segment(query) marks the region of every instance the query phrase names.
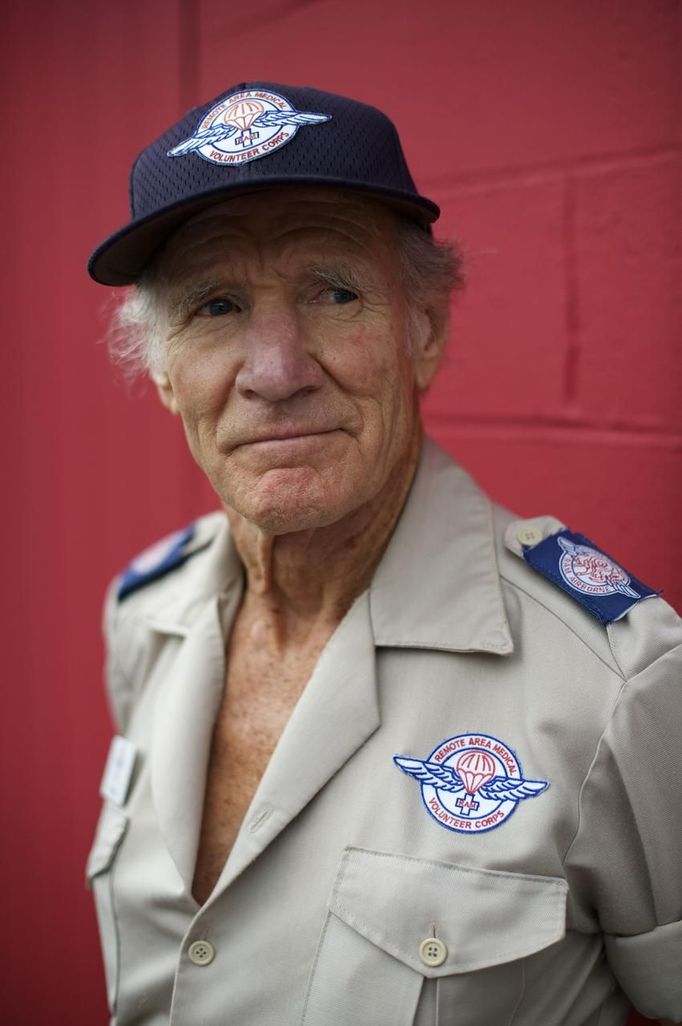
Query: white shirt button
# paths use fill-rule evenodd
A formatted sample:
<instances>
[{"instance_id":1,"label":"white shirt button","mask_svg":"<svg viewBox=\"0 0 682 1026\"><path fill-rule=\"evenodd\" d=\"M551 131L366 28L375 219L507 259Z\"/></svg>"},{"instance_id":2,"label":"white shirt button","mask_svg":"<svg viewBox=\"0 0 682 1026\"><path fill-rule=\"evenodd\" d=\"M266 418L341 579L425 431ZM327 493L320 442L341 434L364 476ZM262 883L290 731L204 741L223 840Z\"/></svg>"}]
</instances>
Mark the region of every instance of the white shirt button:
<instances>
[{"instance_id":1,"label":"white shirt button","mask_svg":"<svg viewBox=\"0 0 682 1026\"><path fill-rule=\"evenodd\" d=\"M426 965L432 967L437 967L441 965L446 961L448 954L448 950L446 946L440 939L434 937L430 937L423 940L419 948L419 955L422 962Z\"/></svg>"},{"instance_id":2,"label":"white shirt button","mask_svg":"<svg viewBox=\"0 0 682 1026\"><path fill-rule=\"evenodd\" d=\"M535 525L530 524L520 525L516 533L517 541L521 544L527 546L532 546L536 545L543 540L544 536L542 529Z\"/></svg>"},{"instance_id":3,"label":"white shirt button","mask_svg":"<svg viewBox=\"0 0 682 1026\"><path fill-rule=\"evenodd\" d=\"M188 949L188 954L190 959L195 965L202 966L210 964L213 960L215 956L215 950L212 944L205 940L199 940L193 942Z\"/></svg>"}]
</instances>

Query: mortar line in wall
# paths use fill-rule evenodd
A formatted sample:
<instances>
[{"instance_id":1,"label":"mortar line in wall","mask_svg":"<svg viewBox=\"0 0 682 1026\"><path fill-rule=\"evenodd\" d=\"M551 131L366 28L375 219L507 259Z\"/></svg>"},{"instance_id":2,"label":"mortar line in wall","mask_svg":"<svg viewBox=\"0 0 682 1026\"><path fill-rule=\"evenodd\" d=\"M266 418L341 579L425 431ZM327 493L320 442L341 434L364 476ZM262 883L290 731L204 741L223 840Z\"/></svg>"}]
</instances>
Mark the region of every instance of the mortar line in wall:
<instances>
[{"instance_id":1,"label":"mortar line in wall","mask_svg":"<svg viewBox=\"0 0 682 1026\"><path fill-rule=\"evenodd\" d=\"M426 417L428 427L439 430L451 429L459 433L492 434L510 433L517 435L530 435L540 430L555 435L571 436L577 440L593 439L597 438L623 444L647 445L682 452L682 433L671 433L629 424L609 424L602 421L586 421L582 419L580 423L569 419L541 417L526 418L518 417L471 416L467 417L448 416L429 413Z\"/></svg>"},{"instance_id":2,"label":"mortar line in wall","mask_svg":"<svg viewBox=\"0 0 682 1026\"><path fill-rule=\"evenodd\" d=\"M474 411L462 413L450 410L443 412L435 408L431 410L427 408L425 412L427 417L445 422L487 424L503 426L512 425L531 425L542 424L548 426L594 429L646 433L668 437L680 434L681 428L661 426L622 417L605 415L593 416L585 413L567 412L537 412L530 414L509 412L495 413Z\"/></svg>"},{"instance_id":3,"label":"mortar line in wall","mask_svg":"<svg viewBox=\"0 0 682 1026\"><path fill-rule=\"evenodd\" d=\"M567 175L564 181L564 191L562 217L565 287L564 306L567 340L562 377L563 399L567 407L571 408L577 396L580 366L581 349L580 340L580 309L579 282L576 243L576 214L577 202L575 181L571 175Z\"/></svg>"},{"instance_id":4,"label":"mortar line in wall","mask_svg":"<svg viewBox=\"0 0 682 1026\"><path fill-rule=\"evenodd\" d=\"M617 170L627 170L645 166L662 164L682 157L682 147L672 144L660 147L563 160L540 162L534 164L497 167L493 169L474 169L460 174L423 176L421 182L426 191L436 188L443 189L452 188L462 192L475 193L489 189L517 185L528 185L560 179L567 174L594 173L607 173Z\"/></svg>"},{"instance_id":5,"label":"mortar line in wall","mask_svg":"<svg viewBox=\"0 0 682 1026\"><path fill-rule=\"evenodd\" d=\"M179 46L179 83L180 99L183 107L190 108L198 104L199 76L200 18L200 9L193 0L178 0Z\"/></svg>"}]
</instances>

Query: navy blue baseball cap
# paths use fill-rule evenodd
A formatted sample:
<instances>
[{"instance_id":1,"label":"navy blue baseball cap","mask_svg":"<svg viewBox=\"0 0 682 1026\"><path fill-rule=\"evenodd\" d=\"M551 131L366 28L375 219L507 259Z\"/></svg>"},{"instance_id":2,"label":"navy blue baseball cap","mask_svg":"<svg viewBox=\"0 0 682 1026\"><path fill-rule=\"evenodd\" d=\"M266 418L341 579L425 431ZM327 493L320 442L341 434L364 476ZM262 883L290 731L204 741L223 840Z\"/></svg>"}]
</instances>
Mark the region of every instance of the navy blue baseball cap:
<instances>
[{"instance_id":1,"label":"navy blue baseball cap","mask_svg":"<svg viewBox=\"0 0 682 1026\"><path fill-rule=\"evenodd\" d=\"M204 207L233 194L286 185L330 186L371 194L428 228L441 212L436 204L418 193L406 163L396 128L384 113L363 103L308 87L297 87L261 82L238 83L210 102L194 109L138 155L130 175L131 222L105 240L92 254L87 269L96 282L109 285L130 285L139 279L158 249L179 225Z\"/></svg>"}]
</instances>

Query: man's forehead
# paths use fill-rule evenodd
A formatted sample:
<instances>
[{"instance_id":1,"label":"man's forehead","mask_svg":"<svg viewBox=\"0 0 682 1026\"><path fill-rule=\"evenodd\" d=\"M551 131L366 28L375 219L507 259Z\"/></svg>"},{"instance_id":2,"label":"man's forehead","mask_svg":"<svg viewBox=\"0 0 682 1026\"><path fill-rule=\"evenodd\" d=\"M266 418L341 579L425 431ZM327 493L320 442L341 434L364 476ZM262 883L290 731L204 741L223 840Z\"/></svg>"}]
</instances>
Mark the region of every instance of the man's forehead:
<instances>
[{"instance_id":1,"label":"man's forehead","mask_svg":"<svg viewBox=\"0 0 682 1026\"><path fill-rule=\"evenodd\" d=\"M341 190L320 188L289 188L271 189L240 195L210 206L186 221L171 237L164 251L171 253L222 239L236 241L240 238L275 242L279 238L295 237L297 233L308 230L312 237L316 230L329 233L330 239L336 237L340 244L344 239L361 244L371 240L393 242L396 215L382 203Z\"/></svg>"}]
</instances>

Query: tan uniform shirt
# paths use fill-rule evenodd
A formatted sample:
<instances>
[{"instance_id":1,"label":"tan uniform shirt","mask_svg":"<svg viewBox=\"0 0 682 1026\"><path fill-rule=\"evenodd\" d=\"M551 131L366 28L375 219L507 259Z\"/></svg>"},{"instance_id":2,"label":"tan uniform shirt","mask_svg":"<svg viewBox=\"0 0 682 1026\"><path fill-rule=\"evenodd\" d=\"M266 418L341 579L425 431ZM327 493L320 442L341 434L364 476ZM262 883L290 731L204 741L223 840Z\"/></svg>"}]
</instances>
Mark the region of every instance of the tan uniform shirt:
<instances>
[{"instance_id":1,"label":"tan uniform shirt","mask_svg":"<svg viewBox=\"0 0 682 1026\"><path fill-rule=\"evenodd\" d=\"M87 868L98 908L113 1021L120 1026L560 1026L615 1026L624 1022L629 1001L650 1017L682 1018L682 923L680 714L682 710L682 623L661 598L649 598L608 629L524 563L517 525L435 446L428 443L405 508L369 590L360 596L329 642L273 754L214 892L201 908L191 895L212 726L223 688L225 640L244 582L222 513L203 518L190 545L198 550L184 565L117 603L113 591L107 607L110 694L121 731L137 747L136 765L126 802L106 802ZM563 525L547 517L525 522L550 535ZM490 795L496 779L514 792L507 801Z\"/></svg>"}]
</instances>

